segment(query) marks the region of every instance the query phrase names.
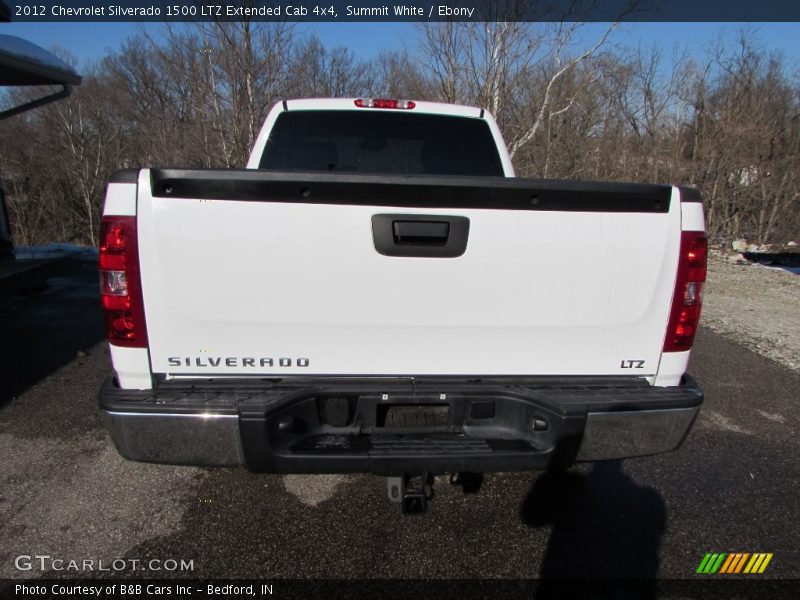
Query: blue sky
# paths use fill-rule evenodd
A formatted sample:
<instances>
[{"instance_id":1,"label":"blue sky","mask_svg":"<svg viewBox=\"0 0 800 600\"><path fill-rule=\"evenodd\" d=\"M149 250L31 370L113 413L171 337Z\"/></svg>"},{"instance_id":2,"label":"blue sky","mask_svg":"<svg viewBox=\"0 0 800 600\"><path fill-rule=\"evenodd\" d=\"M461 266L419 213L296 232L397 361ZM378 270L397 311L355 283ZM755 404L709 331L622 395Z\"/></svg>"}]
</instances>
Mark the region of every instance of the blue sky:
<instances>
[{"instance_id":1,"label":"blue sky","mask_svg":"<svg viewBox=\"0 0 800 600\"><path fill-rule=\"evenodd\" d=\"M800 23L625 23L615 35L614 42L627 46L649 45L655 42L669 52L676 44L683 45L693 55L703 55L716 35L732 39L743 26L755 32L760 45L769 50L784 51L795 73L800 65ZM164 26L159 23L146 24L130 23L2 23L0 33L19 36L47 48L55 44L64 47L79 60L79 69L90 61L100 59L110 50L117 50L124 39L135 34L141 26L156 34ZM358 55L369 58L386 49L414 48L415 25L410 23L298 23L299 31L314 32L329 46L343 45L349 47ZM605 26L601 24L585 25L584 34L589 40L600 34Z\"/></svg>"}]
</instances>

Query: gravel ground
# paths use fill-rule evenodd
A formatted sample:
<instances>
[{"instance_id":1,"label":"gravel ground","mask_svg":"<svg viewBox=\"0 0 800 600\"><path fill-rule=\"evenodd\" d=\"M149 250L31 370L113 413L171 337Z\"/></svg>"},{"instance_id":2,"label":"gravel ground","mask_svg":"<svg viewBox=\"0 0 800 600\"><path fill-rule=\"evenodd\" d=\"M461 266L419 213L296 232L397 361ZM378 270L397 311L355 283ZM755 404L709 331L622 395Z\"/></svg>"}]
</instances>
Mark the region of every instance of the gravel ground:
<instances>
[{"instance_id":1,"label":"gravel ground","mask_svg":"<svg viewBox=\"0 0 800 600\"><path fill-rule=\"evenodd\" d=\"M724 256L711 254L709 262L708 280L704 288L703 312L700 325L735 340L758 353L796 371L800 371L800 276L778 269L748 264L744 265L736 264Z\"/></svg>"},{"instance_id":2,"label":"gravel ground","mask_svg":"<svg viewBox=\"0 0 800 600\"><path fill-rule=\"evenodd\" d=\"M800 562L799 476L796 458L800 452L799 378L797 373L728 339L747 334L746 322L758 325L758 337L742 338L762 353L779 346L787 360L797 362L799 277L756 267L711 263L705 320L695 344L689 369L705 393L705 403L692 432L679 450L654 457L576 466L567 473L503 473L487 475L479 494L466 494L440 477L426 517L402 519L398 506L387 502L385 482L369 475L259 475L236 469L206 469L127 462L115 452L98 412L97 392L111 368L98 306L98 279L95 264L73 260L40 292L0 303L0 598L10 597L1 578L80 577L88 573L17 567L16 557L38 555L112 565L116 559L148 565L115 572L90 572L89 577L272 578L494 578L510 578L550 577L660 579L659 590L612 594L617 598L657 598L665 595L662 584L715 585L722 580L697 577L696 568L707 551L775 553L764 579L730 580L732 588L690 588L669 598L795 598ZM368 590L363 596L456 595L427 581ZM191 568L168 572L150 567L149 560L190 560ZM590 597L585 586L573 594L543 587L535 597ZM470 597L503 597L503 590L483 589L462 581ZM332 597L329 587L303 596L276 581L278 592L291 597ZM515 587L506 596L522 597L525 591Z\"/></svg>"}]
</instances>

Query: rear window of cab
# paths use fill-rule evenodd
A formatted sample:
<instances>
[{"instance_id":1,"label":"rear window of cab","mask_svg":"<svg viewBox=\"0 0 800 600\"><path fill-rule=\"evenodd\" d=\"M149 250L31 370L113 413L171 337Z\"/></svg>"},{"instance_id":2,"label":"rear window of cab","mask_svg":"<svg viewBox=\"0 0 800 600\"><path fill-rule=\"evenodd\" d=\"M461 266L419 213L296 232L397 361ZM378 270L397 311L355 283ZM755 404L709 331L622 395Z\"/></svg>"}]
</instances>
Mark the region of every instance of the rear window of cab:
<instances>
[{"instance_id":1,"label":"rear window of cab","mask_svg":"<svg viewBox=\"0 0 800 600\"><path fill-rule=\"evenodd\" d=\"M259 164L260 169L287 171L318 171L387 174L451 175L462 176L503 176L502 163L488 123L482 119L476 118L378 110L324 110L304 111L281 112L272 128Z\"/></svg>"}]
</instances>

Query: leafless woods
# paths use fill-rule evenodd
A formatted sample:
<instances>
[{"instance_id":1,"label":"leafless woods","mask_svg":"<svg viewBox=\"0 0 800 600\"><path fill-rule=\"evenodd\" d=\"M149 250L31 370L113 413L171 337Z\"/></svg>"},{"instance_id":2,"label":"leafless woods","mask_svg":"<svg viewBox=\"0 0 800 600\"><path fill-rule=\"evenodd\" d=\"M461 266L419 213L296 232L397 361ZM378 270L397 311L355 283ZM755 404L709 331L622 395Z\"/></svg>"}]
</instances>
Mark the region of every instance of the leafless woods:
<instances>
[{"instance_id":1,"label":"leafless woods","mask_svg":"<svg viewBox=\"0 0 800 600\"><path fill-rule=\"evenodd\" d=\"M761 50L755 37L744 31L736 44L711 44L701 57L653 46L622 48L614 45L614 25L587 36L579 23L537 24L495 22L486 24L442 23L421 26L407 50L387 51L370 60L345 47L332 48L289 24L261 23L200 24L130 37L120 50L83 69L84 81L69 99L0 123L0 169L18 245L60 241L95 244L105 180L117 168L144 166L242 167L268 109L275 101L295 97L385 96L472 104L487 108L498 119L519 175L530 177L618 180L689 184L698 187L706 199L709 230L715 240L743 237L760 244L800 238L800 82L785 58Z\"/></svg>"}]
</instances>

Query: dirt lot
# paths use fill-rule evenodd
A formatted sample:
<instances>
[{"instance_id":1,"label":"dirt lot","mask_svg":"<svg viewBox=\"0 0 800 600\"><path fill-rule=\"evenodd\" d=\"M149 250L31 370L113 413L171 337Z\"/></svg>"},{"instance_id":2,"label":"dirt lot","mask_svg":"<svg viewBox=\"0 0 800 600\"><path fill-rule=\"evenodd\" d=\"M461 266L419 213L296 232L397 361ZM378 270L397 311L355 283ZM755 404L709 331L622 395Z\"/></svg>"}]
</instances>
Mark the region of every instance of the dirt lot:
<instances>
[{"instance_id":1,"label":"dirt lot","mask_svg":"<svg viewBox=\"0 0 800 600\"><path fill-rule=\"evenodd\" d=\"M800 371L800 276L780 269L763 267L758 265L740 265L721 255L712 255L709 264L708 280L704 292L704 304L701 325L732 339L756 352L792 369Z\"/></svg>"}]
</instances>

